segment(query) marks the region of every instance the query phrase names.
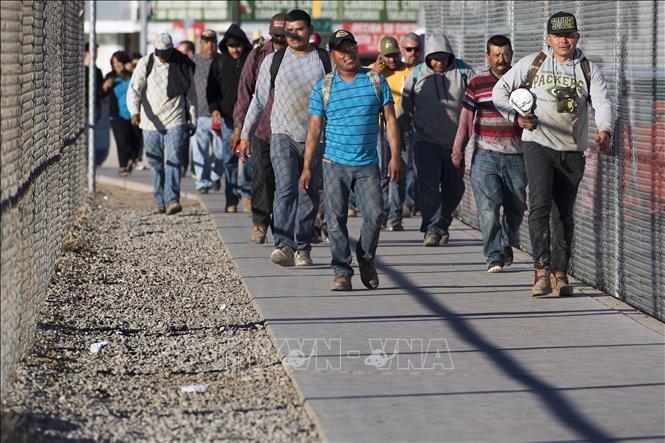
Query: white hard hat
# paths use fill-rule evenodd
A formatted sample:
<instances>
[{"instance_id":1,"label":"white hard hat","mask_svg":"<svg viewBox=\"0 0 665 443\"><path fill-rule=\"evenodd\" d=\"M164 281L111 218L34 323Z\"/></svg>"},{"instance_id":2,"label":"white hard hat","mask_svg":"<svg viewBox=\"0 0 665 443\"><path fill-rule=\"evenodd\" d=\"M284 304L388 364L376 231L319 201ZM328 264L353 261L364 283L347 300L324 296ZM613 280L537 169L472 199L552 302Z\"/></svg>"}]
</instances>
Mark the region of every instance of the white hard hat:
<instances>
[{"instance_id":1,"label":"white hard hat","mask_svg":"<svg viewBox=\"0 0 665 443\"><path fill-rule=\"evenodd\" d=\"M509 103L520 115L524 116L528 112L532 112L535 106L536 101L534 96L530 90L526 88L519 88L510 93Z\"/></svg>"}]
</instances>

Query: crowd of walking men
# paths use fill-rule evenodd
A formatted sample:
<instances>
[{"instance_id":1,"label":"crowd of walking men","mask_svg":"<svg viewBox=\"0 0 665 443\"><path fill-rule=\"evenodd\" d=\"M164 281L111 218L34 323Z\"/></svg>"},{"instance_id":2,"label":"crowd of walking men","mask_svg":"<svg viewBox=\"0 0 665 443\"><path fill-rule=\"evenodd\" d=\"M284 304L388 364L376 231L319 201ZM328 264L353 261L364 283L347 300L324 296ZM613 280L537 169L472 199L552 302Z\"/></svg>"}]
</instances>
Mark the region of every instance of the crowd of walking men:
<instances>
[{"instance_id":1,"label":"crowd of walking men","mask_svg":"<svg viewBox=\"0 0 665 443\"><path fill-rule=\"evenodd\" d=\"M402 231L402 218L421 209L424 247L446 245L454 212L463 197L465 146L471 151L470 179L476 202L488 271L495 274L511 264L529 192L529 228L535 268L534 296L549 294L572 295L567 273L573 235L573 207L584 170L588 128L588 105L595 110L598 150L607 149L612 131L612 111L603 74L577 47L579 35L575 16L562 11L547 19L547 49L524 57L512 66L512 42L502 34L490 37L485 50L489 68L478 73L457 56L445 35L426 36L424 62L419 64L421 47L418 35L408 34L399 41L387 35L380 42L377 62L362 68L355 37L344 29L331 34L327 51L309 42L313 31L310 16L300 9L272 17L269 40L253 48L244 32L236 24L229 27L218 45L216 31L208 30L201 34L200 53L189 57L174 48L170 35L161 33L154 41L155 51L139 59L126 88L126 110L132 124L141 128L145 152L150 165L157 213L175 214L180 211L180 179L189 136L193 136L193 168L199 193L221 188L220 179L225 176L226 212L236 212L239 199L251 195L252 229L249 240L263 244L270 228L276 243L270 260L284 267L312 265L310 251L322 228L329 241L334 275L331 291L351 291L354 271L347 225L348 214L357 209L364 218L355 253L362 284L376 289L380 282L374 263L381 229ZM510 93L521 88L528 90L535 106L525 109L515 105ZM238 173L238 160L243 164L246 176Z\"/></svg>"}]
</instances>

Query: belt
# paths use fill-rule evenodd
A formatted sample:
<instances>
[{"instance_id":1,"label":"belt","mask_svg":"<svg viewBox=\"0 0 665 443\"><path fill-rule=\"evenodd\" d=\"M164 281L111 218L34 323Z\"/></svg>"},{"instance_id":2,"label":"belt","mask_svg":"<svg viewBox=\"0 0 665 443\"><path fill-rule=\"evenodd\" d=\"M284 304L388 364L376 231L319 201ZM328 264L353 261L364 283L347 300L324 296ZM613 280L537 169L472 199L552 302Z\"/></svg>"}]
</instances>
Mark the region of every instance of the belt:
<instances>
[{"instance_id":1,"label":"belt","mask_svg":"<svg viewBox=\"0 0 665 443\"><path fill-rule=\"evenodd\" d=\"M491 153L502 156L513 156L517 155L521 156L524 154L520 153L505 153L497 151L490 150L479 147L476 147L476 149L482 151Z\"/></svg>"}]
</instances>

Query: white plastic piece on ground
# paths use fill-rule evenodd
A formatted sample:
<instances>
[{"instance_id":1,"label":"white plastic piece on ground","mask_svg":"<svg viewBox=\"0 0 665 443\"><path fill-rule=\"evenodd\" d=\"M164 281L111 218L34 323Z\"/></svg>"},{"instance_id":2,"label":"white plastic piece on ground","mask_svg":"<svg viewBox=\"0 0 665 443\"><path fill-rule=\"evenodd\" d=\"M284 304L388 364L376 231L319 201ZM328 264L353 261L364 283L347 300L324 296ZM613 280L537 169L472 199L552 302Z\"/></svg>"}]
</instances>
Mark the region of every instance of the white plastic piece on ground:
<instances>
[{"instance_id":1,"label":"white plastic piece on ground","mask_svg":"<svg viewBox=\"0 0 665 443\"><path fill-rule=\"evenodd\" d=\"M90 352L95 354L100 352L102 348L103 348L108 345L108 342L105 340L99 342L91 344L90 347Z\"/></svg>"},{"instance_id":2,"label":"white plastic piece on ground","mask_svg":"<svg viewBox=\"0 0 665 443\"><path fill-rule=\"evenodd\" d=\"M223 311L226 309L227 305L225 304L221 304L220 306L220 310Z\"/></svg>"},{"instance_id":3,"label":"white plastic piece on ground","mask_svg":"<svg viewBox=\"0 0 665 443\"><path fill-rule=\"evenodd\" d=\"M526 113L530 113L533 111L535 104L535 99L532 93L529 89L523 88L518 88L510 94L509 102L511 105L520 115L525 116Z\"/></svg>"},{"instance_id":4,"label":"white plastic piece on ground","mask_svg":"<svg viewBox=\"0 0 665 443\"><path fill-rule=\"evenodd\" d=\"M192 384L190 385L184 385L180 387L181 392L186 393L194 393L192 392L200 393L204 393L208 390L206 385L198 384Z\"/></svg>"}]
</instances>

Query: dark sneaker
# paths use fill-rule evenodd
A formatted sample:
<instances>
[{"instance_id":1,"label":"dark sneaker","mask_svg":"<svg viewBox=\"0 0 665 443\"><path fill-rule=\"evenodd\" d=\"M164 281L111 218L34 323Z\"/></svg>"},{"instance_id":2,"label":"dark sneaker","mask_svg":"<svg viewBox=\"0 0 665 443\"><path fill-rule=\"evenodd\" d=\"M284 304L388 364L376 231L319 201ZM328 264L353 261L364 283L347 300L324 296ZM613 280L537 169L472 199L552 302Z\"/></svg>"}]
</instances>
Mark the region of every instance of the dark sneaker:
<instances>
[{"instance_id":1,"label":"dark sneaker","mask_svg":"<svg viewBox=\"0 0 665 443\"><path fill-rule=\"evenodd\" d=\"M434 247L439 246L439 243L442 237L437 234L432 232L428 232L425 236L424 238L423 245L426 247Z\"/></svg>"},{"instance_id":2,"label":"dark sneaker","mask_svg":"<svg viewBox=\"0 0 665 443\"><path fill-rule=\"evenodd\" d=\"M164 214L166 211L166 209L164 205L158 205L160 206L156 206L156 207L152 212L152 214Z\"/></svg>"},{"instance_id":3,"label":"dark sneaker","mask_svg":"<svg viewBox=\"0 0 665 443\"><path fill-rule=\"evenodd\" d=\"M230 205L226 206L225 211L227 213L237 213L237 205L233 204L235 205Z\"/></svg>"},{"instance_id":4,"label":"dark sneaker","mask_svg":"<svg viewBox=\"0 0 665 443\"><path fill-rule=\"evenodd\" d=\"M555 295L562 296L573 296L573 289L568 282L568 278L565 272L555 271L550 276L550 282L552 287L552 291Z\"/></svg>"},{"instance_id":5,"label":"dark sneaker","mask_svg":"<svg viewBox=\"0 0 665 443\"><path fill-rule=\"evenodd\" d=\"M535 279L534 284L532 288L532 295L535 296L546 295L552 292L549 273L549 268L543 268L535 270Z\"/></svg>"},{"instance_id":6,"label":"dark sneaker","mask_svg":"<svg viewBox=\"0 0 665 443\"><path fill-rule=\"evenodd\" d=\"M207 194L209 193L209 189L207 188L200 188L199 190L198 188L198 193L201 194Z\"/></svg>"},{"instance_id":7,"label":"dark sneaker","mask_svg":"<svg viewBox=\"0 0 665 443\"><path fill-rule=\"evenodd\" d=\"M347 274L343 274L336 277L335 278L330 287L330 291L351 291L352 289L351 279L351 275Z\"/></svg>"},{"instance_id":8,"label":"dark sneaker","mask_svg":"<svg viewBox=\"0 0 665 443\"><path fill-rule=\"evenodd\" d=\"M446 229L441 236L439 243L440 245L444 245L448 244L449 240L449 233Z\"/></svg>"},{"instance_id":9,"label":"dark sneaker","mask_svg":"<svg viewBox=\"0 0 665 443\"><path fill-rule=\"evenodd\" d=\"M512 265L514 259L512 247L510 246L505 246L502 251L504 258L504 266L508 267L508 266Z\"/></svg>"},{"instance_id":10,"label":"dark sneaker","mask_svg":"<svg viewBox=\"0 0 665 443\"><path fill-rule=\"evenodd\" d=\"M487 272L490 273L497 273L502 272L504 265L499 262L493 262L488 265L488 269Z\"/></svg>"},{"instance_id":11,"label":"dark sneaker","mask_svg":"<svg viewBox=\"0 0 665 443\"><path fill-rule=\"evenodd\" d=\"M361 244L360 241L356 243L356 259L360 273L361 281L366 288L370 289L374 289L378 288L379 284L379 278L376 269L372 263L364 258L362 254Z\"/></svg>"},{"instance_id":12,"label":"dark sneaker","mask_svg":"<svg viewBox=\"0 0 665 443\"><path fill-rule=\"evenodd\" d=\"M182 211L182 206L177 202L170 202L166 207L166 215L172 215L178 213Z\"/></svg>"},{"instance_id":13,"label":"dark sneaker","mask_svg":"<svg viewBox=\"0 0 665 443\"><path fill-rule=\"evenodd\" d=\"M287 246L284 246L280 248L275 248L271 254L271 258L272 262L280 266L287 267L293 267L295 264L295 251L291 248Z\"/></svg>"},{"instance_id":14,"label":"dark sneaker","mask_svg":"<svg viewBox=\"0 0 665 443\"><path fill-rule=\"evenodd\" d=\"M367 289L375 289L379 287L379 279L378 274L374 265L373 264L362 259L358 259L358 265L360 273L361 281Z\"/></svg>"},{"instance_id":15,"label":"dark sneaker","mask_svg":"<svg viewBox=\"0 0 665 443\"><path fill-rule=\"evenodd\" d=\"M389 225L388 226L388 230L397 232L400 231L404 231L404 228L401 222L395 222Z\"/></svg>"},{"instance_id":16,"label":"dark sneaker","mask_svg":"<svg viewBox=\"0 0 665 443\"><path fill-rule=\"evenodd\" d=\"M213 189L215 191L220 191L221 187L221 181L219 180L217 180L213 182L212 190Z\"/></svg>"}]
</instances>

